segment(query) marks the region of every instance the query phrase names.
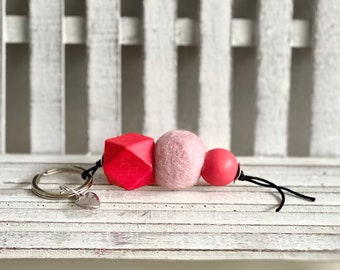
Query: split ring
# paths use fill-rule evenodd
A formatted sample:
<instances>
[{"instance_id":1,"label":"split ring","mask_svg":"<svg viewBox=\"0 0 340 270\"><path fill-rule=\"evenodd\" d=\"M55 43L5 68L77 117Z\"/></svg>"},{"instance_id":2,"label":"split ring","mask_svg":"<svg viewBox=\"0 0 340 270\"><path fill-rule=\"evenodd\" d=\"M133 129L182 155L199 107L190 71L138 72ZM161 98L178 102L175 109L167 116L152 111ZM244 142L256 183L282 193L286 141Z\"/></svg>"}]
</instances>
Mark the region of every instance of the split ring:
<instances>
[{"instance_id":1,"label":"split ring","mask_svg":"<svg viewBox=\"0 0 340 270\"><path fill-rule=\"evenodd\" d=\"M84 183L78 187L71 190L66 190L64 189L58 193L49 192L41 188L39 185L42 178L45 177L60 173L77 173L81 175L85 170L84 168L76 166L66 166L68 167L53 168L39 174L35 175L32 181L31 189L34 194L42 198L47 199L66 199L76 197L80 194L84 194L92 186L93 182L93 178L91 175L87 175Z\"/></svg>"}]
</instances>

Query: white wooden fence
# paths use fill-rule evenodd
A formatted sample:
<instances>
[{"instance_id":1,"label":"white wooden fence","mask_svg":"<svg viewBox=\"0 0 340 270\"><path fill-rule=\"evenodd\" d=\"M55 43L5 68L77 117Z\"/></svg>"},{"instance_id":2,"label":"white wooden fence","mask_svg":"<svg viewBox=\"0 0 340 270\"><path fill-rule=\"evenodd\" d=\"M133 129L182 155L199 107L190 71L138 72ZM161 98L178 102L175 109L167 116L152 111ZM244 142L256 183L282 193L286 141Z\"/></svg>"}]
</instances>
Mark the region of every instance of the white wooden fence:
<instances>
[{"instance_id":1,"label":"white wooden fence","mask_svg":"<svg viewBox=\"0 0 340 270\"><path fill-rule=\"evenodd\" d=\"M254 154L264 156L287 156L288 124L290 97L290 87L292 48L311 47L313 58L312 76L313 88L310 139L310 156L340 156L340 82L339 78L340 50L339 46L340 24L339 18L340 2L335 0L316 1L314 20L293 19L293 0L258 0L258 15L256 20L232 18L232 0L201 0L198 19L176 18L176 0L143 0L143 19L132 17L120 17L120 0L86 1L86 18L78 16L64 16L64 3L59 0L29 0L29 16L5 15L6 0L1 0L1 42L0 153L6 153L6 64L6 43L29 43L30 52L29 65L30 91L30 144L32 153L44 153L65 154L65 44L86 44L88 53L88 147L89 153L101 153L105 138L122 133L121 45L141 45L144 49L143 85L144 103L143 133L157 137L166 131L177 128L177 97L177 47L191 45L199 47L199 111L198 132L208 146L230 147L231 138L232 84L232 47L255 46L257 67L255 84L257 109L254 142Z\"/></svg>"}]
</instances>

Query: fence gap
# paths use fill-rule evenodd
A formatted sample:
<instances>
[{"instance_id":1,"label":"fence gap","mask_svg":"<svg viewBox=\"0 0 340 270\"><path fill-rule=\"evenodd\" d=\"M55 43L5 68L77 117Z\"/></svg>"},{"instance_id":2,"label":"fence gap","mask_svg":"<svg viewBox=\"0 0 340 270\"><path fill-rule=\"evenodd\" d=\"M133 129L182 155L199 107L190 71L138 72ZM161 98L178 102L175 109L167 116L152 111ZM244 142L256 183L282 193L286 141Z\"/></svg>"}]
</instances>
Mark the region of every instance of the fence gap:
<instances>
[{"instance_id":1,"label":"fence gap","mask_svg":"<svg viewBox=\"0 0 340 270\"><path fill-rule=\"evenodd\" d=\"M68 154L83 154L87 152L87 143L88 139L87 132L87 110L88 106L87 93L87 87L86 83L87 79L87 56L85 44L69 44L65 46L65 112L66 152ZM65 16L85 16L85 0L65 0Z\"/></svg>"},{"instance_id":2,"label":"fence gap","mask_svg":"<svg viewBox=\"0 0 340 270\"><path fill-rule=\"evenodd\" d=\"M143 131L144 108L143 83L143 50L142 46L123 46L122 49L122 123L123 133L132 132L142 133Z\"/></svg>"},{"instance_id":3,"label":"fence gap","mask_svg":"<svg viewBox=\"0 0 340 270\"><path fill-rule=\"evenodd\" d=\"M122 132L125 133L132 132L143 133L144 106L143 85L143 47L139 45L123 45L121 49L122 51ZM133 17L142 20L143 15L142 0L123 0L121 3L121 17Z\"/></svg>"},{"instance_id":4,"label":"fence gap","mask_svg":"<svg viewBox=\"0 0 340 270\"><path fill-rule=\"evenodd\" d=\"M256 116L256 102L255 104L256 94L255 84L256 78L255 76L256 72L256 57L255 48L233 48L233 74L232 78L233 82L232 123L232 133L231 148L234 153L240 156L249 156L253 155L254 147L254 135Z\"/></svg>"},{"instance_id":5,"label":"fence gap","mask_svg":"<svg viewBox=\"0 0 340 270\"><path fill-rule=\"evenodd\" d=\"M292 55L291 80L290 102L288 136L288 156L308 156L309 154L311 119L311 98L313 86L312 83L312 51L311 47L306 47L302 48L293 48ZM312 20L314 15L313 10L313 0L294 0L294 8L293 17L298 20L302 19L310 21Z\"/></svg>"},{"instance_id":6,"label":"fence gap","mask_svg":"<svg viewBox=\"0 0 340 270\"><path fill-rule=\"evenodd\" d=\"M178 128L193 131L191 132L198 133L199 96L198 73L198 66L199 50L197 46L178 46L178 53L177 57L178 64L177 69L178 79L177 83L178 89L178 119L177 117L178 124ZM177 10L177 16L179 19L192 20L197 21L198 15L199 0L191 0L185 1L177 0L178 9Z\"/></svg>"}]
</instances>

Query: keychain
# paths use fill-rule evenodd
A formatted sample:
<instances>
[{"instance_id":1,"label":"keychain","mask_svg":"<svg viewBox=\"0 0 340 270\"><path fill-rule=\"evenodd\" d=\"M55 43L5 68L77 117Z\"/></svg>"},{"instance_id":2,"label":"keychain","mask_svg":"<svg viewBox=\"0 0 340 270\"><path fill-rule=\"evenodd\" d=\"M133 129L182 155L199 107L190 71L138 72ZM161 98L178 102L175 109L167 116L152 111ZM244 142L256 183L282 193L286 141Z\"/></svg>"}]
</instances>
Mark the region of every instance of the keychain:
<instances>
[{"instance_id":1,"label":"keychain","mask_svg":"<svg viewBox=\"0 0 340 270\"><path fill-rule=\"evenodd\" d=\"M143 186L155 184L171 190L181 190L195 185L201 177L210 185L225 186L237 180L249 182L264 187L276 189L281 197L281 201L277 208L276 213L281 210L285 202L285 191L297 197L314 202L315 198L297 192L283 186L279 186L263 178L247 175L240 169L240 165L232 152L222 148L217 148L207 151L205 145L199 137L191 132L183 130L174 130L164 134L155 143L153 138L135 133L129 133L116 137L110 138L105 141L104 153L101 160L97 161L94 166L86 170L80 167L72 166L52 169L35 176L32 181L32 190L34 194L46 199L66 199L73 198L78 206L89 209L99 208L100 204L99 197L93 192L88 191L92 185L94 175L98 168L103 167L104 173L109 183L123 188L127 190L132 190ZM42 178L61 172L79 173L85 182L80 186L74 189L67 186L60 186L60 193L52 193L41 188L39 184Z\"/></svg>"}]
</instances>

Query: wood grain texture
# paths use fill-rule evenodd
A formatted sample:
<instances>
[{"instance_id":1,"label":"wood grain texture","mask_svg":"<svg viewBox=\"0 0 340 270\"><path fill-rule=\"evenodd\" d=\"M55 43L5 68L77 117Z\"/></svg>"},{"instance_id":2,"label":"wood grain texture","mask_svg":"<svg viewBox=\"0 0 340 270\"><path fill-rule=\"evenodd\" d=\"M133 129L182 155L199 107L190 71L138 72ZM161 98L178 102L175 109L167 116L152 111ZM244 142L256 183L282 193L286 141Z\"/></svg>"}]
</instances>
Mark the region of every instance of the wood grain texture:
<instances>
[{"instance_id":1,"label":"wood grain texture","mask_svg":"<svg viewBox=\"0 0 340 270\"><path fill-rule=\"evenodd\" d=\"M230 115L231 107L231 13L232 1L220 0L200 0L200 21L199 25L200 33L200 55L199 78L200 89L199 110L199 135L205 143L208 148L219 147L230 148L231 136L231 119Z\"/></svg>"},{"instance_id":2,"label":"wood grain texture","mask_svg":"<svg viewBox=\"0 0 340 270\"><path fill-rule=\"evenodd\" d=\"M6 26L5 22L6 8L6 0L1 0L0 3L0 154L4 154L6 149L6 82L5 77L6 71L5 73L6 61L6 46L5 39L4 30Z\"/></svg>"},{"instance_id":3,"label":"wood grain texture","mask_svg":"<svg viewBox=\"0 0 340 270\"><path fill-rule=\"evenodd\" d=\"M45 200L35 196L30 190L30 180L34 174L48 168L76 162L76 157L70 158L36 156L44 162L31 162L28 157L12 156L10 161L0 160L2 171L0 175L0 258L53 258L180 259L185 260L240 259L327 260L340 260L340 203L339 166L334 163L340 164L338 159L327 165L306 159L300 161L300 165L294 165L294 160L286 161L286 165L274 165L273 158L268 166L264 159L251 158L242 168L249 173L276 178L275 182L280 185L286 185L308 195L316 196L316 202L312 203L287 195L286 204L279 214L273 211L277 202L275 192L249 184L239 183L224 187L215 187L202 184L183 191L168 191L160 187L151 186L132 191L127 191L107 184L101 170L95 177L95 184L91 189L101 197L101 208L96 210L80 210L70 201ZM41 181L46 184L46 188L57 187L68 178L64 175L54 175ZM82 180L71 177L71 183L75 184ZM81 164L75 163L88 168L90 163Z\"/></svg>"},{"instance_id":4,"label":"wood grain texture","mask_svg":"<svg viewBox=\"0 0 340 270\"><path fill-rule=\"evenodd\" d=\"M150 136L157 138L167 131L176 129L177 125L177 61L175 32L176 30L176 0L163 1L153 0L146 0L143 2L144 18L144 105L144 118L143 133Z\"/></svg>"},{"instance_id":5,"label":"wood grain texture","mask_svg":"<svg viewBox=\"0 0 340 270\"><path fill-rule=\"evenodd\" d=\"M288 131L288 115L290 90L291 44L291 28L293 12L293 0L259 0L258 5L257 47L257 80L256 84L257 92L257 118L255 132L255 155L260 156L287 156Z\"/></svg>"},{"instance_id":6,"label":"wood grain texture","mask_svg":"<svg viewBox=\"0 0 340 270\"><path fill-rule=\"evenodd\" d=\"M104 148L104 139L121 134L121 73L120 69L121 65L120 59L121 55L121 50L119 44L120 0L99 0L101 1L88 0L86 8L87 10L87 35L88 57L88 138L89 142L88 149L90 153L102 153Z\"/></svg>"},{"instance_id":7,"label":"wood grain texture","mask_svg":"<svg viewBox=\"0 0 340 270\"><path fill-rule=\"evenodd\" d=\"M339 16L340 8L340 1L332 0L334 1L316 1L315 8L313 56L313 85L311 130L310 153L313 156L340 156L340 98L340 82L339 78L340 52L339 44L340 40L340 20Z\"/></svg>"},{"instance_id":8,"label":"wood grain texture","mask_svg":"<svg viewBox=\"0 0 340 270\"><path fill-rule=\"evenodd\" d=\"M31 128L30 133L31 153L65 153L65 127L64 72L64 51L62 43L62 23L63 7L60 0L45 1L43 0L31 0L29 3L29 20L30 42L30 84Z\"/></svg>"}]
</instances>

